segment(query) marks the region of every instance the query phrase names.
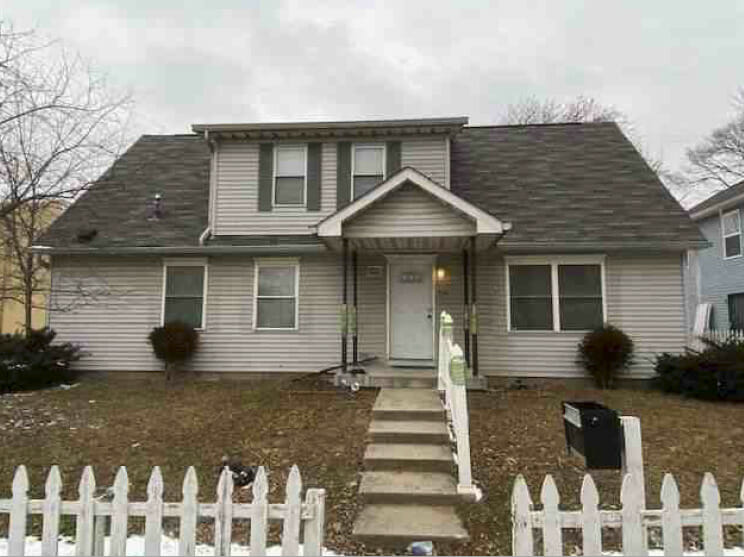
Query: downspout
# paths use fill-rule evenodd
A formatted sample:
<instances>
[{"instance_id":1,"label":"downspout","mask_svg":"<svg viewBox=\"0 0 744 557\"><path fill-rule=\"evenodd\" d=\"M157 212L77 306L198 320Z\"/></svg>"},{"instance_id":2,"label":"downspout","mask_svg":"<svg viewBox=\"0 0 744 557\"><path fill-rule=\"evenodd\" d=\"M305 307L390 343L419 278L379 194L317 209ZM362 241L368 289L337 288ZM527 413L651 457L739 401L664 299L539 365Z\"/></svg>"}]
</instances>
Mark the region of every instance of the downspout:
<instances>
[{"instance_id":1,"label":"downspout","mask_svg":"<svg viewBox=\"0 0 744 557\"><path fill-rule=\"evenodd\" d=\"M204 245L207 239L211 234L213 219L215 193L216 177L216 158L217 146L215 141L209 138L209 130L205 130L204 137L209 147L211 156L210 157L209 191L208 208L208 222L207 226L200 236L198 241L200 246Z\"/></svg>"}]
</instances>

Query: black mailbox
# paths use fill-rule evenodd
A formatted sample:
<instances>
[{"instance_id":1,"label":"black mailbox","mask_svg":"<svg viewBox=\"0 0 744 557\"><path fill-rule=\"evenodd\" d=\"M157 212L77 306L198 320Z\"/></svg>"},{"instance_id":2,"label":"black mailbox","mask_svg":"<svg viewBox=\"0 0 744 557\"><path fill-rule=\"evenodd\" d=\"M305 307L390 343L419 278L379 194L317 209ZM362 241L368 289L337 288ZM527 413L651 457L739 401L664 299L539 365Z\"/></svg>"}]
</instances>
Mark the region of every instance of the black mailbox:
<instances>
[{"instance_id":1,"label":"black mailbox","mask_svg":"<svg viewBox=\"0 0 744 557\"><path fill-rule=\"evenodd\" d=\"M562 403L566 441L569 454L574 453L584 457L586 468L593 469L620 469L622 465L623 438L621 422L617 412L598 403L587 401L571 401Z\"/></svg>"}]
</instances>

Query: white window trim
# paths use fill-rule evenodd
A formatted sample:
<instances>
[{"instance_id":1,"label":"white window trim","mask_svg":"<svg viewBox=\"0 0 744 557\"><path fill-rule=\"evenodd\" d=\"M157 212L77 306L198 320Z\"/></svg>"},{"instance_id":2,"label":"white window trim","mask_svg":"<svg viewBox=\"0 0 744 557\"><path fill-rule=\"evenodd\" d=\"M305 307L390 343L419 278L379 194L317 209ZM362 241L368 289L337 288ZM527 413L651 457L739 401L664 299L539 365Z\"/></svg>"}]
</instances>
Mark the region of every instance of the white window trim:
<instances>
[{"instance_id":1,"label":"white window trim","mask_svg":"<svg viewBox=\"0 0 744 557\"><path fill-rule=\"evenodd\" d=\"M206 258L177 258L173 259L163 259L161 303L160 326L164 326L164 320L166 299L167 273L168 267L195 267L200 266L204 269L203 292L203 299L201 317L201 325L195 329L201 331L206 331L207 315L208 270L208 263Z\"/></svg>"},{"instance_id":2,"label":"white window trim","mask_svg":"<svg viewBox=\"0 0 744 557\"><path fill-rule=\"evenodd\" d=\"M582 333L587 331L577 330L562 330L560 320L560 300L558 270L558 265L600 265L602 305L602 322L607 323L606 267L606 255L540 256L505 256L506 313L507 332L518 334L571 333ZM511 317L510 265L551 265L551 293L553 320L553 329L537 330L526 330L512 329Z\"/></svg>"},{"instance_id":3,"label":"white window trim","mask_svg":"<svg viewBox=\"0 0 744 557\"><path fill-rule=\"evenodd\" d=\"M272 207L279 208L305 208L307 205L307 186L308 164L308 143L303 144L274 144L273 155L273 167L272 190ZM299 204L278 204L276 201L276 181L278 177L283 177L277 175L278 163L278 154L281 149L291 149L295 150L301 148L304 150L304 159L305 165L303 179L303 201Z\"/></svg>"},{"instance_id":4,"label":"white window trim","mask_svg":"<svg viewBox=\"0 0 744 557\"><path fill-rule=\"evenodd\" d=\"M354 184L355 172L355 153L357 148L381 148L383 153L382 162L382 181L386 180L387 158L387 143L375 142L373 143L356 143L352 144L351 157L350 199L352 202L356 199L354 195L355 183Z\"/></svg>"},{"instance_id":5,"label":"white window trim","mask_svg":"<svg viewBox=\"0 0 744 557\"><path fill-rule=\"evenodd\" d=\"M739 208L725 213L721 212L720 218L722 238L722 255L724 260L736 259L737 258L742 257L742 240L741 217ZM739 253L735 255L729 256L726 255L726 238L739 236ZM727 216L736 214L738 225L738 232L726 235L724 227L724 222Z\"/></svg>"},{"instance_id":6,"label":"white window trim","mask_svg":"<svg viewBox=\"0 0 744 557\"><path fill-rule=\"evenodd\" d=\"M252 325L254 331L299 331L299 318L300 294L299 290L300 278L300 260L297 258L256 258L254 261L254 279L253 298ZM257 327L258 317L257 313L258 301L258 289L259 271L261 267L295 267L295 291L294 295L295 303L295 323L293 328L281 328ZM281 298L277 296L273 298ZM283 298L291 298L287 296Z\"/></svg>"}]
</instances>

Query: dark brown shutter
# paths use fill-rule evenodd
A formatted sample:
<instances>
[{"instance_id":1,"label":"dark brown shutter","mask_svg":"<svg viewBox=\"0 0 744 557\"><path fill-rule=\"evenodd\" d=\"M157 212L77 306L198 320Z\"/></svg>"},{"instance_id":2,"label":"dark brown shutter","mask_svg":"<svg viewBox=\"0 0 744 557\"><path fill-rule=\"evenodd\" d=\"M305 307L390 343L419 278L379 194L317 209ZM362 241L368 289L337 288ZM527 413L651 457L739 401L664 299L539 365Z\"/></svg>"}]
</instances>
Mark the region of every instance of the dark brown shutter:
<instances>
[{"instance_id":1,"label":"dark brown shutter","mask_svg":"<svg viewBox=\"0 0 744 557\"><path fill-rule=\"evenodd\" d=\"M320 211L321 207L321 154L322 144L318 142L308 143L307 154L308 152L307 171L307 211Z\"/></svg>"},{"instance_id":2,"label":"dark brown shutter","mask_svg":"<svg viewBox=\"0 0 744 557\"><path fill-rule=\"evenodd\" d=\"M341 209L349 203L351 194L351 142L343 141L345 142L338 142L337 151L337 210Z\"/></svg>"},{"instance_id":3,"label":"dark brown shutter","mask_svg":"<svg viewBox=\"0 0 744 557\"><path fill-rule=\"evenodd\" d=\"M273 202L272 198L273 166L273 144L269 143L264 143L260 145L259 155L258 186L258 210L262 212L272 211Z\"/></svg>"},{"instance_id":4,"label":"dark brown shutter","mask_svg":"<svg viewBox=\"0 0 744 557\"><path fill-rule=\"evenodd\" d=\"M388 141L386 144L386 174L385 178L388 178L401 169L401 141Z\"/></svg>"}]
</instances>

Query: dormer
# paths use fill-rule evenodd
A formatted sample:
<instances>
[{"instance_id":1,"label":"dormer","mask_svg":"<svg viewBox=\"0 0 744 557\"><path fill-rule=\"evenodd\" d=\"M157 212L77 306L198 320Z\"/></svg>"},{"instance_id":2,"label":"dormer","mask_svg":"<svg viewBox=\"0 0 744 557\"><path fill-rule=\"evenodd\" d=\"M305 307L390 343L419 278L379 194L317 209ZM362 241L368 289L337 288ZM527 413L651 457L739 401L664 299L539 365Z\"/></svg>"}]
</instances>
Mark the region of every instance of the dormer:
<instances>
[{"instance_id":1,"label":"dormer","mask_svg":"<svg viewBox=\"0 0 744 557\"><path fill-rule=\"evenodd\" d=\"M413 167L435 182L449 189L450 181L450 138L467 124L467 117L407 120L388 120L345 122L254 124L200 124L192 126L193 131L204 136L211 147L209 235L301 235L314 233L312 228L324 218L369 191L404 166Z\"/></svg>"}]
</instances>

